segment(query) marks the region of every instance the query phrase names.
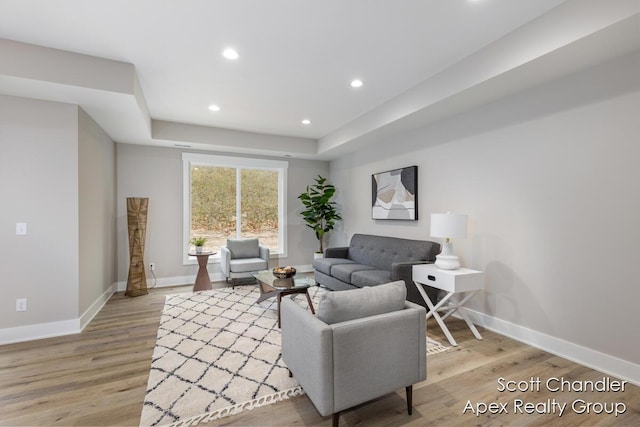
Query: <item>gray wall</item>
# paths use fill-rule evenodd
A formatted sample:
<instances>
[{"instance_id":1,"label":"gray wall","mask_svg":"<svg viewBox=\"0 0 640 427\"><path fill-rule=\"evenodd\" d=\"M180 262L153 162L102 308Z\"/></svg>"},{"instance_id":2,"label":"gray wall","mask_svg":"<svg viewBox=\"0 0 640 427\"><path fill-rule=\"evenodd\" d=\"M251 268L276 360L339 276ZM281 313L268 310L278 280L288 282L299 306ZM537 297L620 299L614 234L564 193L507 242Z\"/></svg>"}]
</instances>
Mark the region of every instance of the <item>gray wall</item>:
<instances>
[{"instance_id":1,"label":"gray wall","mask_svg":"<svg viewBox=\"0 0 640 427\"><path fill-rule=\"evenodd\" d=\"M344 244L356 232L432 240L429 235L430 213L447 211L469 214L469 238L454 240L454 248L464 266L486 271L486 290L474 298L471 305L489 327L501 324L504 333L512 325L521 339L547 341L561 349L568 342L567 356L578 360L584 348L593 361L605 354L610 372L617 359L634 363L625 365L639 380L640 349L635 315L640 288L635 266L640 265L640 171L638 167L640 124L640 62L636 54L504 99L440 123L388 139L331 163L331 178L349 209L344 215L344 229L333 236L332 244ZM370 220L370 181L372 173L418 164L420 217L418 222L376 221Z\"/></svg>"},{"instance_id":2,"label":"gray wall","mask_svg":"<svg viewBox=\"0 0 640 427\"><path fill-rule=\"evenodd\" d=\"M75 105L4 96L0 96L0 196L3 201L0 213L0 343L79 332L98 311L114 291L116 234L115 226L115 144L85 112ZM27 222L27 236L15 236L16 222ZM17 298L27 298L27 312L15 312Z\"/></svg>"},{"instance_id":3,"label":"gray wall","mask_svg":"<svg viewBox=\"0 0 640 427\"><path fill-rule=\"evenodd\" d=\"M129 267L126 210L126 197L149 197L149 205L145 252L144 259L148 270L148 262L156 262L156 273L159 285L178 284L194 280L198 265L183 265L183 206L182 149L125 144L117 144L117 203L118 269L117 278L120 286L126 281ZM329 166L328 162L296 159L285 159L289 162L287 189L287 216L288 258L279 260L272 258L272 264L310 265L317 242L312 231L304 225L299 214L303 207L297 197L318 174L328 176ZM212 276L217 277L220 273L219 264L214 261L208 269ZM151 275L147 273L147 279L152 280Z\"/></svg>"},{"instance_id":4,"label":"gray wall","mask_svg":"<svg viewBox=\"0 0 640 427\"><path fill-rule=\"evenodd\" d=\"M78 318L79 297L78 292L79 281L78 174L78 106L4 96L0 96L0 295L0 329L45 323L65 321ZM15 222L27 222L28 236L15 236ZM15 312L16 298L28 298L27 312Z\"/></svg>"},{"instance_id":5,"label":"gray wall","mask_svg":"<svg viewBox=\"0 0 640 427\"><path fill-rule=\"evenodd\" d=\"M79 312L84 313L109 290L115 281L116 269L116 183L115 144L97 123L81 109L78 109L79 179L79 231L80 235L79 248L79 275L80 279L79 298Z\"/></svg>"}]
</instances>

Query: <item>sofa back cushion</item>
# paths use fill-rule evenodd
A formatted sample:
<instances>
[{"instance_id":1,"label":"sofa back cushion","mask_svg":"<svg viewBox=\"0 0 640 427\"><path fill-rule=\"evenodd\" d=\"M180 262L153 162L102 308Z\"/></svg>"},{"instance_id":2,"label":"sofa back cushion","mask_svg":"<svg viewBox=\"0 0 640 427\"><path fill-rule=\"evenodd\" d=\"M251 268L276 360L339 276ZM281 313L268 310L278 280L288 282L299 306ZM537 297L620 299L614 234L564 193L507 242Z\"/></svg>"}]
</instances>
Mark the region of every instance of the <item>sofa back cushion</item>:
<instances>
[{"instance_id":1,"label":"sofa back cushion","mask_svg":"<svg viewBox=\"0 0 640 427\"><path fill-rule=\"evenodd\" d=\"M392 237L358 234L354 234L349 245L348 257L359 264L363 264L386 270L391 270L391 265L396 262L419 261L434 261L440 249L440 245L436 242L404 239Z\"/></svg>"},{"instance_id":2,"label":"sofa back cushion","mask_svg":"<svg viewBox=\"0 0 640 427\"><path fill-rule=\"evenodd\" d=\"M332 324L371 316L404 309L406 297L406 287L404 281L396 281L385 284L372 287L341 291L326 292L321 298L317 310L317 317L324 322L328 324Z\"/></svg>"},{"instance_id":3,"label":"sofa back cushion","mask_svg":"<svg viewBox=\"0 0 640 427\"><path fill-rule=\"evenodd\" d=\"M259 243L258 238L248 238L246 239L227 239L227 247L231 253L231 258L255 258L259 257Z\"/></svg>"}]
</instances>

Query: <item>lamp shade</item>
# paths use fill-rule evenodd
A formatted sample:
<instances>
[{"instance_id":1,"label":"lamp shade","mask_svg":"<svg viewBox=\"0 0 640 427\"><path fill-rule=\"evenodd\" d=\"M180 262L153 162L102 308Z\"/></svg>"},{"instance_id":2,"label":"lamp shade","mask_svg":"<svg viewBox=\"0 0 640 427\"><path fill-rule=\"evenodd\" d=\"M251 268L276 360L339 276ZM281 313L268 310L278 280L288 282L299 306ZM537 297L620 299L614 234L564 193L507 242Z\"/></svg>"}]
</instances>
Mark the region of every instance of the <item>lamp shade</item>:
<instances>
[{"instance_id":1,"label":"lamp shade","mask_svg":"<svg viewBox=\"0 0 640 427\"><path fill-rule=\"evenodd\" d=\"M451 238L465 238L467 234L467 215L463 214L446 213L442 214L434 213L431 216L431 223L430 234L432 237Z\"/></svg>"}]
</instances>

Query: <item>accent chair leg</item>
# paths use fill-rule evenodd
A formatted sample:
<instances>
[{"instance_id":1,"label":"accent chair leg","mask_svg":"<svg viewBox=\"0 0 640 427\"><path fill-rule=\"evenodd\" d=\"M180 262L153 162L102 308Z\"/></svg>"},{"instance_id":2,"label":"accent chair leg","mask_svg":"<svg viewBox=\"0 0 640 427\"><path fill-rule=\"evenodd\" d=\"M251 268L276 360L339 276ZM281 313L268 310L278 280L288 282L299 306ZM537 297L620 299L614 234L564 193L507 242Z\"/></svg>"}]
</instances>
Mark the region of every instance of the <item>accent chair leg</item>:
<instances>
[{"instance_id":1,"label":"accent chair leg","mask_svg":"<svg viewBox=\"0 0 640 427\"><path fill-rule=\"evenodd\" d=\"M406 387L406 397L407 403L408 415L412 415L412 385Z\"/></svg>"},{"instance_id":2,"label":"accent chair leg","mask_svg":"<svg viewBox=\"0 0 640 427\"><path fill-rule=\"evenodd\" d=\"M339 423L339 418L340 414L341 413L337 412L332 415L332 423L333 427L338 427Z\"/></svg>"},{"instance_id":3,"label":"accent chair leg","mask_svg":"<svg viewBox=\"0 0 640 427\"><path fill-rule=\"evenodd\" d=\"M290 370L289 368L288 370L288 375L290 378L294 376L293 375L291 371Z\"/></svg>"}]
</instances>

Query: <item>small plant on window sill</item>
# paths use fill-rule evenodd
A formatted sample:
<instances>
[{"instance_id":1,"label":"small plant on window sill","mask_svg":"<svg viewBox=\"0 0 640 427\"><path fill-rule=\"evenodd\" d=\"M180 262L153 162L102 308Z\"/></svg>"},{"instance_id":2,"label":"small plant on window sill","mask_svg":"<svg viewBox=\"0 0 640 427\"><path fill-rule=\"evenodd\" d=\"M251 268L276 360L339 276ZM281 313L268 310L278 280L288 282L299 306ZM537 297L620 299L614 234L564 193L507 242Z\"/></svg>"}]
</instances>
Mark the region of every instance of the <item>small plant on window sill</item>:
<instances>
[{"instance_id":1,"label":"small plant on window sill","mask_svg":"<svg viewBox=\"0 0 640 427\"><path fill-rule=\"evenodd\" d=\"M208 238L204 237L193 237L190 241L190 243L196 247L196 253L201 253L203 247L206 243Z\"/></svg>"}]
</instances>

